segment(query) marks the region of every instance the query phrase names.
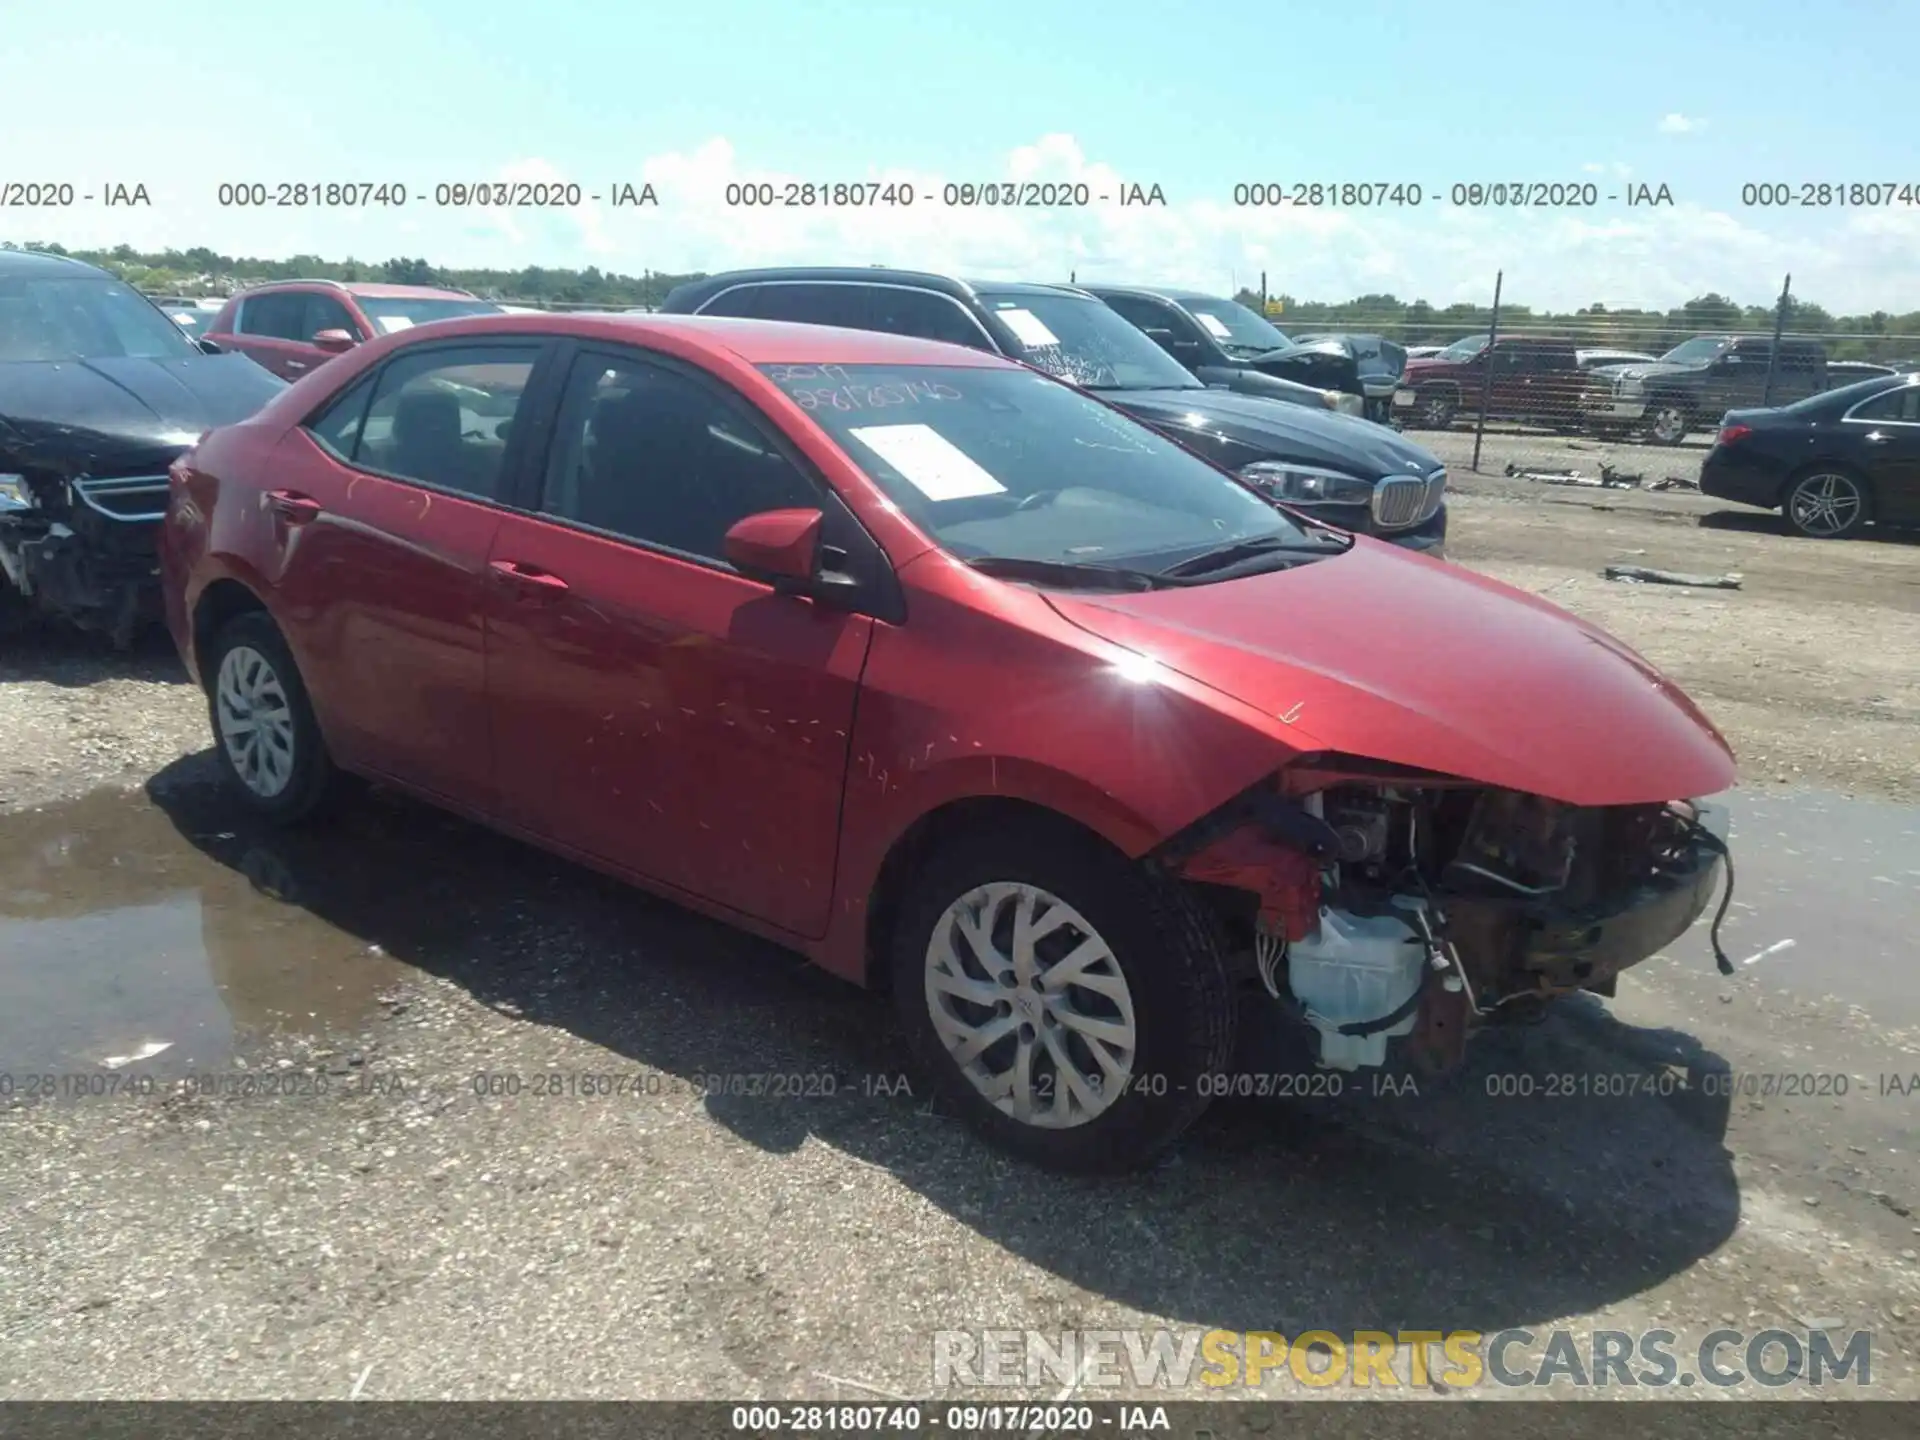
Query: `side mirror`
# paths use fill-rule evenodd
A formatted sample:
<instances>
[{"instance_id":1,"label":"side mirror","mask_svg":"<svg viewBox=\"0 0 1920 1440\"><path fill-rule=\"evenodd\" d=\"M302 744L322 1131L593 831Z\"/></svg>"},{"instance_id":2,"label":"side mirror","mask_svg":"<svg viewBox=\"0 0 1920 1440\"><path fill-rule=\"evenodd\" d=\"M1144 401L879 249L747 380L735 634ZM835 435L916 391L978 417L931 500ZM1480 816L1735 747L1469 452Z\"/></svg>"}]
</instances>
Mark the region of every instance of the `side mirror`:
<instances>
[{"instance_id":1,"label":"side mirror","mask_svg":"<svg viewBox=\"0 0 1920 1440\"><path fill-rule=\"evenodd\" d=\"M200 338L195 343L202 352L211 355L216 355L224 353L216 343L206 338Z\"/></svg>"},{"instance_id":2,"label":"side mirror","mask_svg":"<svg viewBox=\"0 0 1920 1440\"><path fill-rule=\"evenodd\" d=\"M318 348L330 354L342 353L352 348L358 343L348 331L336 328L319 331L312 338L312 343Z\"/></svg>"},{"instance_id":3,"label":"side mirror","mask_svg":"<svg viewBox=\"0 0 1920 1440\"><path fill-rule=\"evenodd\" d=\"M824 513L816 509L779 509L749 515L736 522L724 535L724 557L747 577L773 584L775 588L790 592L813 581L817 570Z\"/></svg>"}]
</instances>

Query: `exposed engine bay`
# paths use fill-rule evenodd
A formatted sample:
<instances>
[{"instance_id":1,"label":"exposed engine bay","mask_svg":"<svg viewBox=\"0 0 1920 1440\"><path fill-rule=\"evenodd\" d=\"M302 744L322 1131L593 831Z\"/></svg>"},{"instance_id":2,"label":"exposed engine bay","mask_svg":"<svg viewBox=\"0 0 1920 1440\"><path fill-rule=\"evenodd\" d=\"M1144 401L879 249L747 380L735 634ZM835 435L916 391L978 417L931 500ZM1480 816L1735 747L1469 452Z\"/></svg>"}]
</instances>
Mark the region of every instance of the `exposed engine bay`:
<instances>
[{"instance_id":1,"label":"exposed engine bay","mask_svg":"<svg viewBox=\"0 0 1920 1440\"><path fill-rule=\"evenodd\" d=\"M69 477L48 472L0 473L0 603L61 617L83 628L109 635L118 647L126 648L141 628L159 619L155 539L169 496L164 464L158 472L114 477Z\"/></svg>"},{"instance_id":2,"label":"exposed engine bay","mask_svg":"<svg viewBox=\"0 0 1920 1440\"><path fill-rule=\"evenodd\" d=\"M1538 1017L1548 1000L1581 990L1612 995L1619 972L1657 952L1695 924L1727 871L1727 887L1714 923L1714 950L1723 973L1731 969L1716 936L1731 894L1731 856L1694 801L1587 808L1437 776L1395 782L1352 774L1303 772L1291 793L1273 787L1243 797L1166 847L1161 862L1211 890L1262 991L1317 1034L1321 1063L1345 1070L1386 1065L1393 1052L1426 1071L1451 1069L1478 1026Z\"/></svg>"}]
</instances>

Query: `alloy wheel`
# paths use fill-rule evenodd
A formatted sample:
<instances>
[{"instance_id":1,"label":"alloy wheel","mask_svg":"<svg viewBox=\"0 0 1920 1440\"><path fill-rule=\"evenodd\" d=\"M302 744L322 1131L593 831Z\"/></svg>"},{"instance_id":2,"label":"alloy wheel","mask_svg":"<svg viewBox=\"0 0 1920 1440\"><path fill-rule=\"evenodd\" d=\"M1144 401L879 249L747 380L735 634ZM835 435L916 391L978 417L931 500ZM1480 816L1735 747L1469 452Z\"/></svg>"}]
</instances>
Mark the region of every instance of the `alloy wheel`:
<instances>
[{"instance_id":1,"label":"alloy wheel","mask_svg":"<svg viewBox=\"0 0 1920 1440\"><path fill-rule=\"evenodd\" d=\"M1078 911L1040 886L1001 881L974 888L950 905L935 925L925 958L925 997L935 1031L955 1066L989 1103L1014 1120L1042 1129L1068 1129L1094 1121L1125 1095L1137 1054L1138 1034L1132 997L1124 974L1108 943Z\"/></svg>"},{"instance_id":2,"label":"alloy wheel","mask_svg":"<svg viewBox=\"0 0 1920 1440\"><path fill-rule=\"evenodd\" d=\"M1789 517L1794 526L1807 535L1828 538L1844 533L1857 523L1864 506L1864 498L1857 483L1845 474L1825 472L1808 476L1795 487L1789 502Z\"/></svg>"},{"instance_id":3,"label":"alloy wheel","mask_svg":"<svg viewBox=\"0 0 1920 1440\"><path fill-rule=\"evenodd\" d=\"M248 645L237 645L225 653L215 682L218 735L238 778L254 795L271 801L285 791L295 772L295 719L285 687L267 657Z\"/></svg>"},{"instance_id":4,"label":"alloy wheel","mask_svg":"<svg viewBox=\"0 0 1920 1440\"><path fill-rule=\"evenodd\" d=\"M1676 406L1665 406L1657 410L1651 427L1654 438L1662 443L1673 444L1683 439L1687 429L1686 415Z\"/></svg>"}]
</instances>

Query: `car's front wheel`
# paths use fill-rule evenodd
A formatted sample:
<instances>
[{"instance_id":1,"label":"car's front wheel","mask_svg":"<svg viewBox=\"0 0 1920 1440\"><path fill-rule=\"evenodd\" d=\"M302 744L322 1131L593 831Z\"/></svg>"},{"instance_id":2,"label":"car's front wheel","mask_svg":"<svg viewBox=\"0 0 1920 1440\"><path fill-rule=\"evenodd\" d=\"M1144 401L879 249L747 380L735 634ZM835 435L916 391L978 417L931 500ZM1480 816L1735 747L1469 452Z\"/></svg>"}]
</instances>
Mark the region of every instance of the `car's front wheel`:
<instances>
[{"instance_id":1,"label":"car's front wheel","mask_svg":"<svg viewBox=\"0 0 1920 1440\"><path fill-rule=\"evenodd\" d=\"M1871 497L1864 482L1851 472L1835 467L1818 467L1795 480L1788 491L1783 507L1784 516L1794 531L1807 538L1826 539L1848 538L1858 533L1871 519Z\"/></svg>"},{"instance_id":2,"label":"car's front wheel","mask_svg":"<svg viewBox=\"0 0 1920 1440\"><path fill-rule=\"evenodd\" d=\"M1657 443L1670 446L1679 445L1691 428L1691 417L1683 406L1670 401L1658 401L1650 409L1647 419L1647 431L1650 438Z\"/></svg>"},{"instance_id":3,"label":"car's front wheel","mask_svg":"<svg viewBox=\"0 0 1920 1440\"><path fill-rule=\"evenodd\" d=\"M1217 929L1207 911L1182 886L1084 838L1037 826L970 835L939 850L922 868L893 935L893 996L912 1051L938 1091L970 1125L1000 1147L1044 1167L1073 1172L1112 1172L1146 1164L1193 1122L1213 1094L1209 1082L1232 1058L1236 1012Z\"/></svg>"},{"instance_id":4,"label":"car's front wheel","mask_svg":"<svg viewBox=\"0 0 1920 1440\"><path fill-rule=\"evenodd\" d=\"M252 811L275 824L290 824L313 812L326 796L334 773L302 679L284 638L265 611L241 613L221 627L204 657L217 764L231 791Z\"/></svg>"},{"instance_id":5,"label":"car's front wheel","mask_svg":"<svg viewBox=\"0 0 1920 1440\"><path fill-rule=\"evenodd\" d=\"M1458 410L1456 397L1449 391L1427 391L1419 394L1416 404L1416 411L1420 423L1424 428L1443 429L1450 427Z\"/></svg>"}]
</instances>

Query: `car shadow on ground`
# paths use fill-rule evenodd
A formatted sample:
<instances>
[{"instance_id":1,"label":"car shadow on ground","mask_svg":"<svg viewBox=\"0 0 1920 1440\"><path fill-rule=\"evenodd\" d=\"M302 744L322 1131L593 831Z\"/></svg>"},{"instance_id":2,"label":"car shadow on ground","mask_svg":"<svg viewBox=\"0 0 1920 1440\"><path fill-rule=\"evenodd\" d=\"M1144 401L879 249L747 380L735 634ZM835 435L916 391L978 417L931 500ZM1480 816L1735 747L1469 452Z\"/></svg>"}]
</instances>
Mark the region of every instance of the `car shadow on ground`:
<instances>
[{"instance_id":1,"label":"car shadow on ground","mask_svg":"<svg viewBox=\"0 0 1920 1440\"><path fill-rule=\"evenodd\" d=\"M1337 1101L1220 1101L1173 1156L1142 1175L1096 1182L1049 1175L996 1155L906 1087L901 1049L886 1001L833 980L790 953L403 798L373 790L314 828L275 833L250 824L209 782L205 757L189 757L156 776L148 791L182 838L267 891L512 1018L502 1023L557 1027L622 1057L684 1079L727 1074L833 1077L830 1096L708 1095L713 1121L775 1156L814 1140L891 1174L988 1240L1085 1289L1157 1317L1236 1330L1501 1328L1602 1308L1682 1272L1730 1237L1741 1205L1724 1138L1726 1103L1702 1100L1701 1080L1728 1067L1686 1035L1624 1026L1599 1003L1572 1002L1540 1026L1488 1035L1466 1071L1437 1093L1376 1095L1358 1078ZM219 913L203 917L208 955L231 1007L260 955L257 925L222 937Z\"/></svg>"},{"instance_id":2,"label":"car shadow on ground","mask_svg":"<svg viewBox=\"0 0 1920 1440\"><path fill-rule=\"evenodd\" d=\"M1725 510L1705 513L1698 518L1700 528L1760 535L1797 538L1784 519L1778 513L1747 510ZM1920 528L1899 528L1876 524L1871 526L1855 541L1838 543L1880 542L1907 546L1920 545Z\"/></svg>"},{"instance_id":3,"label":"car shadow on ground","mask_svg":"<svg viewBox=\"0 0 1920 1440\"><path fill-rule=\"evenodd\" d=\"M116 649L106 637L52 623L29 620L12 624L0 632L0 681L49 683L79 689L111 679L187 683L188 677L167 632L157 627L141 632L127 650Z\"/></svg>"}]
</instances>

